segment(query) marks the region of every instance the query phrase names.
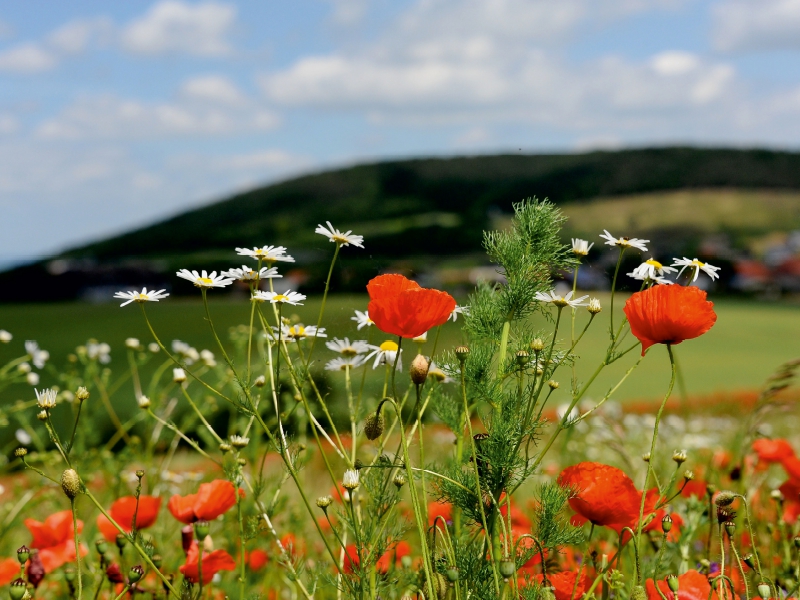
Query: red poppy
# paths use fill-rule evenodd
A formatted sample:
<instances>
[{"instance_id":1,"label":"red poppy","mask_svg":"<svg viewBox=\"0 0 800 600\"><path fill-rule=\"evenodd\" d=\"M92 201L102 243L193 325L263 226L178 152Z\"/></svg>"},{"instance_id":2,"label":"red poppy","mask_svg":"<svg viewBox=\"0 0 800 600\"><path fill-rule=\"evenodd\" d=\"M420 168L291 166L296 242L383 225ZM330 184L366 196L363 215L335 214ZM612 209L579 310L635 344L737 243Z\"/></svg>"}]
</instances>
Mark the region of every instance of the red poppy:
<instances>
[{"instance_id":1,"label":"red poppy","mask_svg":"<svg viewBox=\"0 0 800 600\"><path fill-rule=\"evenodd\" d=\"M707 484L700 480L695 479L687 482L681 489L681 495L686 498L694 496L700 499L705 499L707 488Z\"/></svg>"},{"instance_id":2,"label":"red poppy","mask_svg":"<svg viewBox=\"0 0 800 600\"><path fill-rule=\"evenodd\" d=\"M34 537L29 546L39 550L39 557L46 573L49 573L65 564L76 559L74 540L73 518L72 511L67 510L58 512L50 516L42 523L32 519L26 519L24 523ZM87 555L88 549L81 543L81 556ZM77 520L79 534L82 530L84 522Z\"/></svg>"},{"instance_id":3,"label":"red poppy","mask_svg":"<svg viewBox=\"0 0 800 600\"><path fill-rule=\"evenodd\" d=\"M214 575L221 570L233 571L236 567L236 563L229 553L224 550L219 549L209 553L203 551L202 560L202 576L204 585L210 583ZM195 541L192 545L187 555L186 563L178 569L190 582L195 583L199 582L198 571L198 562L199 554L198 545Z\"/></svg>"},{"instance_id":4,"label":"red poppy","mask_svg":"<svg viewBox=\"0 0 800 600\"><path fill-rule=\"evenodd\" d=\"M263 550L259 549L255 549L245 555L246 560L249 567L252 571L257 571L264 567L269 561L268 554Z\"/></svg>"},{"instance_id":5,"label":"red poppy","mask_svg":"<svg viewBox=\"0 0 800 600\"><path fill-rule=\"evenodd\" d=\"M137 529L144 529L153 525L157 519L162 499L159 497L140 495L137 511L137 502L135 496L127 496L120 498L113 503L109 511L110 517L127 532L131 533L134 515L136 514ZM97 526L104 537L109 541L114 541L119 531L104 515L100 514L97 519Z\"/></svg>"},{"instance_id":6,"label":"red poppy","mask_svg":"<svg viewBox=\"0 0 800 600\"><path fill-rule=\"evenodd\" d=\"M399 566L402 557L410 554L411 549L409 544L405 541L401 541L391 545L389 547L376 562L376 570L382 573L386 573L394 561L395 566ZM360 564L359 554L355 544L350 544L345 549L345 553L344 569L345 573L353 573Z\"/></svg>"},{"instance_id":7,"label":"red poppy","mask_svg":"<svg viewBox=\"0 0 800 600\"><path fill-rule=\"evenodd\" d=\"M20 562L15 558L0 559L0 586L7 585L20 576Z\"/></svg>"},{"instance_id":8,"label":"red poppy","mask_svg":"<svg viewBox=\"0 0 800 600\"><path fill-rule=\"evenodd\" d=\"M211 482L200 485L197 493L185 496L175 495L171 497L168 503L168 509L175 518L183 523L190 524L200 520L211 521L227 511L236 504L236 489L228 480L216 480ZM239 495L244 498L244 492L240 488Z\"/></svg>"},{"instance_id":9,"label":"red poppy","mask_svg":"<svg viewBox=\"0 0 800 600\"><path fill-rule=\"evenodd\" d=\"M442 519L449 525L453 522L452 511L452 506L450 503L437 501L433 501L428 503L427 509L429 526L433 526L435 523L442 527Z\"/></svg>"},{"instance_id":10,"label":"red poppy","mask_svg":"<svg viewBox=\"0 0 800 600\"><path fill-rule=\"evenodd\" d=\"M632 334L642 342L642 356L651 345L658 343L677 345L685 340L696 338L710 330L717 318L713 308L713 303L706 300L706 292L692 286L688 287L677 285L656 285L646 290L632 294L625 304L624 311L629 322Z\"/></svg>"},{"instance_id":11,"label":"red poppy","mask_svg":"<svg viewBox=\"0 0 800 600\"><path fill-rule=\"evenodd\" d=\"M421 335L433 328L446 322L456 307L456 302L448 293L433 289L422 288L417 284L401 275L394 274L379 276L371 280L367 286L371 301L368 306L369 316L379 329L385 332L407 338L413 338Z\"/></svg>"},{"instance_id":12,"label":"red poppy","mask_svg":"<svg viewBox=\"0 0 800 600\"><path fill-rule=\"evenodd\" d=\"M752 444L752 449L758 456L759 460L768 463L782 463L786 458L795 457L795 451L789 442L784 439L771 439L762 438L755 440Z\"/></svg>"},{"instance_id":13,"label":"red poppy","mask_svg":"<svg viewBox=\"0 0 800 600\"><path fill-rule=\"evenodd\" d=\"M592 580L584 569L576 587L575 583L578 578L578 572L574 571L565 571L554 573L549 573L547 578L549 583L554 589L554 593L556 600L571 600L575 598L581 598L585 591L591 587ZM534 577L541 584L543 580L543 576L539 574Z\"/></svg>"},{"instance_id":14,"label":"red poppy","mask_svg":"<svg viewBox=\"0 0 800 600\"><path fill-rule=\"evenodd\" d=\"M709 594L711 591L711 587L707 577L695 570L690 570L678 577L679 585L678 600L709 600ZM646 589L649 600L662 600L652 579L646 580ZM673 598L672 594L665 580L658 580L658 586L667 598ZM715 591L710 597L711 600L719 600Z\"/></svg>"}]
</instances>

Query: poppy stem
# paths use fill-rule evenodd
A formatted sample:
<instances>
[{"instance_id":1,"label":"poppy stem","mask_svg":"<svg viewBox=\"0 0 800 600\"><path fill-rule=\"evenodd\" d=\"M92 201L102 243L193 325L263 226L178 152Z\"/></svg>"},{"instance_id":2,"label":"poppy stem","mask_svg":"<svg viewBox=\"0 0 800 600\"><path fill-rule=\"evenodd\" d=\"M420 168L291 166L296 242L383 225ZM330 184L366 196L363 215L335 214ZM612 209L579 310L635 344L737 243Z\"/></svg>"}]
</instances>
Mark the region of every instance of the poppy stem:
<instances>
[{"instance_id":1,"label":"poppy stem","mask_svg":"<svg viewBox=\"0 0 800 600\"><path fill-rule=\"evenodd\" d=\"M115 597L115 600L121 600L128 592L131 586L130 585L126 585L120 594Z\"/></svg>"},{"instance_id":2,"label":"poppy stem","mask_svg":"<svg viewBox=\"0 0 800 600\"><path fill-rule=\"evenodd\" d=\"M75 498L70 498L73 521L73 529L74 541L76 556L77 567L78 597L77 595L78 600L82 600L82 578L81 569L80 544L78 534L78 525L75 504Z\"/></svg>"}]
</instances>

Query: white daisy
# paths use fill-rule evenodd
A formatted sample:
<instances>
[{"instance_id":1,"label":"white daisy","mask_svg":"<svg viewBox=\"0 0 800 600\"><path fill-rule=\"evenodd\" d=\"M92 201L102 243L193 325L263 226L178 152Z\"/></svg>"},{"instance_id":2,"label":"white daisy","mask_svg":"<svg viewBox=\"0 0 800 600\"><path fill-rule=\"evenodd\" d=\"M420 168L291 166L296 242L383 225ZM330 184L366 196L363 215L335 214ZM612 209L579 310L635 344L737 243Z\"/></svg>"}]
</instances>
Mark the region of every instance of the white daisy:
<instances>
[{"instance_id":1,"label":"white daisy","mask_svg":"<svg viewBox=\"0 0 800 600\"><path fill-rule=\"evenodd\" d=\"M433 378L440 383L450 383L456 381L446 374L433 360L430 364L428 371L428 376Z\"/></svg>"},{"instance_id":2,"label":"white daisy","mask_svg":"<svg viewBox=\"0 0 800 600\"><path fill-rule=\"evenodd\" d=\"M330 241L342 246L347 246L352 245L363 249L363 236L355 235L349 230L343 233L339 230L333 227L330 221L326 221L328 227L326 228L322 225L318 225L315 231L315 233L323 235L329 238Z\"/></svg>"},{"instance_id":3,"label":"white daisy","mask_svg":"<svg viewBox=\"0 0 800 600\"><path fill-rule=\"evenodd\" d=\"M173 353L180 355L186 365L189 366L200 360L200 355L196 349L188 344L180 340L173 340L171 345Z\"/></svg>"},{"instance_id":4,"label":"white daisy","mask_svg":"<svg viewBox=\"0 0 800 600\"><path fill-rule=\"evenodd\" d=\"M372 326L374 323L370 318L367 311L361 311L355 310L355 316L350 319L356 321L357 325L357 329L359 330L366 326L367 327Z\"/></svg>"},{"instance_id":5,"label":"white daisy","mask_svg":"<svg viewBox=\"0 0 800 600\"><path fill-rule=\"evenodd\" d=\"M286 254L286 248L282 246L265 246L260 248L256 247L252 249L246 248L236 248L236 252L240 255L247 256L258 260L259 259L269 264L277 261L284 262L295 262L294 258Z\"/></svg>"},{"instance_id":6,"label":"white daisy","mask_svg":"<svg viewBox=\"0 0 800 600\"><path fill-rule=\"evenodd\" d=\"M135 338L130 337L125 340L125 346L130 349L133 350L137 350L141 348L141 344L139 340Z\"/></svg>"},{"instance_id":7,"label":"white daisy","mask_svg":"<svg viewBox=\"0 0 800 600\"><path fill-rule=\"evenodd\" d=\"M0 342L5 343L9 343L13 338L12 334L5 330L0 330Z\"/></svg>"},{"instance_id":8,"label":"white daisy","mask_svg":"<svg viewBox=\"0 0 800 600\"><path fill-rule=\"evenodd\" d=\"M628 275L636 279L647 279L654 280L658 277L662 277L667 274L677 272L677 269L663 264L651 258L641 264L630 273Z\"/></svg>"},{"instance_id":9,"label":"white daisy","mask_svg":"<svg viewBox=\"0 0 800 600\"><path fill-rule=\"evenodd\" d=\"M590 243L586 240L575 238L571 238L572 246L572 251L575 255L580 256L587 256L594 243Z\"/></svg>"},{"instance_id":10,"label":"white daisy","mask_svg":"<svg viewBox=\"0 0 800 600\"><path fill-rule=\"evenodd\" d=\"M340 354L346 357L350 357L369 352L372 347L364 340L355 340L352 342L346 337L343 339L335 338L326 342L326 347L331 350Z\"/></svg>"},{"instance_id":11,"label":"white daisy","mask_svg":"<svg viewBox=\"0 0 800 600\"><path fill-rule=\"evenodd\" d=\"M361 355L356 356L342 357L338 357L328 361L325 367L326 370L335 371L345 370L348 368L354 369L363 365L367 362L367 358Z\"/></svg>"},{"instance_id":12,"label":"white daisy","mask_svg":"<svg viewBox=\"0 0 800 600\"><path fill-rule=\"evenodd\" d=\"M355 489L359 486L359 470L349 469L344 472L342 484L347 490L351 491Z\"/></svg>"},{"instance_id":13,"label":"white daisy","mask_svg":"<svg viewBox=\"0 0 800 600\"><path fill-rule=\"evenodd\" d=\"M213 352L207 349L200 350L199 356L205 366L209 367L213 367L217 365Z\"/></svg>"},{"instance_id":14,"label":"white daisy","mask_svg":"<svg viewBox=\"0 0 800 600\"><path fill-rule=\"evenodd\" d=\"M103 343L89 342L86 346L87 357L92 360L97 360L101 364L107 364L111 361L110 352L111 349L108 343Z\"/></svg>"},{"instance_id":15,"label":"white daisy","mask_svg":"<svg viewBox=\"0 0 800 600\"><path fill-rule=\"evenodd\" d=\"M30 356L33 363L37 368L42 369L50 356L48 351L40 349L36 341L32 340L27 340L24 345L27 354Z\"/></svg>"},{"instance_id":16,"label":"white daisy","mask_svg":"<svg viewBox=\"0 0 800 600\"><path fill-rule=\"evenodd\" d=\"M56 406L57 391L49 388L43 390L40 392L35 389L38 407L42 409L50 409Z\"/></svg>"},{"instance_id":17,"label":"white daisy","mask_svg":"<svg viewBox=\"0 0 800 600\"><path fill-rule=\"evenodd\" d=\"M604 230L604 234L599 236L600 237L607 240L605 245L618 246L624 248L630 247L638 249L642 251L647 251L645 244L651 240L646 240L635 238L628 238L624 237L618 238L613 237L607 230Z\"/></svg>"},{"instance_id":18,"label":"white daisy","mask_svg":"<svg viewBox=\"0 0 800 600\"><path fill-rule=\"evenodd\" d=\"M114 294L114 298L126 300L120 306L125 306L133 302L142 303L150 301L156 302L169 296L169 293L165 293L165 289L154 291L148 291L146 287L140 292L134 291L119 291Z\"/></svg>"},{"instance_id":19,"label":"white daisy","mask_svg":"<svg viewBox=\"0 0 800 600\"><path fill-rule=\"evenodd\" d=\"M29 385L34 386L39 385L40 377L38 373L32 371L26 374L26 381Z\"/></svg>"},{"instance_id":20,"label":"white daisy","mask_svg":"<svg viewBox=\"0 0 800 600\"><path fill-rule=\"evenodd\" d=\"M326 337L325 328L318 328L315 326L306 326L301 323L289 326L284 324L282 327L281 338L286 341L295 342L307 338L322 337ZM274 339L277 339L277 327L272 326Z\"/></svg>"},{"instance_id":21,"label":"white daisy","mask_svg":"<svg viewBox=\"0 0 800 600\"><path fill-rule=\"evenodd\" d=\"M536 300L547 303L551 303L559 307L564 307L568 306L573 307L584 306L588 306L588 303L582 302L590 296L586 295L573 299L572 298L574 292L570 290L565 296L558 295L554 290L548 293L542 292L537 292L535 296Z\"/></svg>"},{"instance_id":22,"label":"white daisy","mask_svg":"<svg viewBox=\"0 0 800 600\"><path fill-rule=\"evenodd\" d=\"M216 271L212 271L209 275L205 269L199 273L195 270L190 271L186 269L182 269L176 273L178 277L191 281L197 288L218 288L225 287L233 283L234 279L228 278L221 274L217 275Z\"/></svg>"},{"instance_id":23,"label":"white daisy","mask_svg":"<svg viewBox=\"0 0 800 600\"><path fill-rule=\"evenodd\" d=\"M305 300L307 296L296 292L287 290L282 294L270 291L257 291L252 295L252 300L263 302L267 301L274 304L279 303L281 304L302 305L300 301Z\"/></svg>"},{"instance_id":24,"label":"white daisy","mask_svg":"<svg viewBox=\"0 0 800 600\"><path fill-rule=\"evenodd\" d=\"M388 364L393 365L398 351L398 344L388 339L379 346L372 346L373 351L364 358L368 360L375 356L373 367L375 370L378 366ZM402 359L397 359L397 369L402 371ZM402 357L402 350L400 350L401 355Z\"/></svg>"},{"instance_id":25,"label":"white daisy","mask_svg":"<svg viewBox=\"0 0 800 600\"><path fill-rule=\"evenodd\" d=\"M700 271L704 272L713 280L718 278L719 276L716 272L721 268L713 266L708 263L704 263L696 258L690 260L685 257L681 259L674 259L672 266L681 266L682 268L678 274L678 278L686 268L691 268L694 272L692 282L697 280Z\"/></svg>"},{"instance_id":26,"label":"white daisy","mask_svg":"<svg viewBox=\"0 0 800 600\"><path fill-rule=\"evenodd\" d=\"M453 322L457 322L457 316L460 314L466 316L470 315L470 306L459 306L457 305L449 317Z\"/></svg>"},{"instance_id":27,"label":"white daisy","mask_svg":"<svg viewBox=\"0 0 800 600\"><path fill-rule=\"evenodd\" d=\"M675 282L657 275L651 277L646 273L638 272L638 268L632 272L627 274L630 277L637 280L642 281L649 285L656 284L669 285Z\"/></svg>"},{"instance_id":28,"label":"white daisy","mask_svg":"<svg viewBox=\"0 0 800 600\"><path fill-rule=\"evenodd\" d=\"M220 273L225 276L236 280L248 282L249 281L258 281L262 279L279 278L283 277L278 272L276 267L263 267L257 271L249 267L243 265L242 268L234 268Z\"/></svg>"}]
</instances>

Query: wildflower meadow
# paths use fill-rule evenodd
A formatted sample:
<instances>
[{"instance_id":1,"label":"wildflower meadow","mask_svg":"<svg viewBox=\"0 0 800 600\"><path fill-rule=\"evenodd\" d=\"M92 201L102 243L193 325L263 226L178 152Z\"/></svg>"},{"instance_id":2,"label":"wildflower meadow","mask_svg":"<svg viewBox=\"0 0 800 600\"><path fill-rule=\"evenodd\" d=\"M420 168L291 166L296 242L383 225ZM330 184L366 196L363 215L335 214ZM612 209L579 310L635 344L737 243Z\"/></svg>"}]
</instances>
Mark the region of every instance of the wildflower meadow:
<instances>
[{"instance_id":1,"label":"wildflower meadow","mask_svg":"<svg viewBox=\"0 0 800 600\"><path fill-rule=\"evenodd\" d=\"M165 290L118 290L119 311L139 311L148 339L129 338L122 349L91 340L59 367L35 341L26 341L20 353L0 368L0 389L26 382L31 392L26 400L1 408L8 445L0 510L0 585L12 600L28 598L115 599L370 599L713 600L797 598L800 580L800 437L791 388L800 362L788 354L750 402L732 397L712 406L695 405L683 389L681 349L701 336L713 335L718 314L703 284L718 278L718 268L691 257L652 257L647 240L599 230L597 239L561 241L564 216L546 199L516 203L510 228L484 233L483 248L503 279L498 283L479 283L463 301L398 273L382 273L363 283L369 301L351 307L351 330L346 337L329 336L326 309L340 252L367 252L370 240L326 222L315 230L330 241L330 266L317 320L303 324L292 315L308 298L282 284L283 267L295 260L283 246L230 249L239 266L223 272L182 269L176 275L197 290L204 314L193 327L208 329L216 346L199 351L186 342L164 338L152 317L171 299ZM594 243L617 251L610 294L601 301L578 290L578 272ZM222 330L215 323L215 293L238 281L247 286L239 327ZM655 401L641 410L627 409L614 400L645 362L664 366L646 385ZM597 362L582 353L588 338L602 339L606 350ZM639 266L627 274L621 267L630 254L641 258ZM596 384L609 370L619 375L609 388ZM640 287L632 294L616 292L623 279ZM0 331L0 342L15 347L14 331ZM134 411L119 414L111 398L120 398ZM99 426L98 414L111 422L111 430Z\"/></svg>"}]
</instances>

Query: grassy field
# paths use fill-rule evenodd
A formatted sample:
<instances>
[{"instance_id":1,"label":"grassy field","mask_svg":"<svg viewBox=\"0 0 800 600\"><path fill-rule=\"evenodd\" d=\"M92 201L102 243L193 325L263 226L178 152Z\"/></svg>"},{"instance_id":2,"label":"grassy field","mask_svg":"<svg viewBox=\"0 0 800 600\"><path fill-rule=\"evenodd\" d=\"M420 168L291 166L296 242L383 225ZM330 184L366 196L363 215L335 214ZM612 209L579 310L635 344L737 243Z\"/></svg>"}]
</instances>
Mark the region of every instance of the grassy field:
<instances>
[{"instance_id":1,"label":"grassy field","mask_svg":"<svg viewBox=\"0 0 800 600\"><path fill-rule=\"evenodd\" d=\"M689 394L705 394L719 391L757 388L777 365L800 354L800 313L795 305L762 304L724 300L717 303L718 321L714 328L702 338L685 342L675 348ZM11 344L0 347L3 361L21 355L22 340L33 339L50 352L54 366L64 365L67 354L91 338L109 343L112 348L112 361L109 366L116 370L125 368L124 339L134 336L147 343L151 340L137 306L121 308L114 304L98 305L72 303L68 304L0 305L0 327L8 330L15 336ZM167 301L148 306L148 313L160 337L166 342L178 338L200 348L215 349L200 303L191 301ZM614 396L620 400L655 398L663 393L669 374L666 351L657 345ZM605 309L579 345L579 379L587 378L601 359L605 349L609 298L601 296ZM361 338L350 318L354 309L364 310L367 298L359 296L338 296L330 298L324 323L331 335ZM245 300L212 302L211 310L218 331L224 335L229 327L248 322L248 306ZM597 379L589 395L600 398L638 357L634 351L610 367ZM461 342L459 324L447 323L441 335L440 348L451 348ZM306 305L291 309L307 324L315 322L320 299L310 299ZM9 400L33 395L31 389L21 385L6 392L3 396ZM319 348L318 361L334 357L326 348ZM383 341L385 337L372 328L372 343ZM563 389L553 396L556 401L566 399L568 393ZM46 373L42 377L42 385L51 384ZM560 336L569 336L569 327L563 327ZM560 377L565 385L569 375L562 373ZM578 328L586 312L580 310ZM433 344L430 340L424 350L430 352Z\"/></svg>"}]
</instances>

